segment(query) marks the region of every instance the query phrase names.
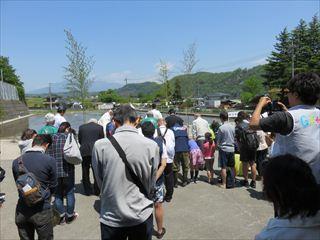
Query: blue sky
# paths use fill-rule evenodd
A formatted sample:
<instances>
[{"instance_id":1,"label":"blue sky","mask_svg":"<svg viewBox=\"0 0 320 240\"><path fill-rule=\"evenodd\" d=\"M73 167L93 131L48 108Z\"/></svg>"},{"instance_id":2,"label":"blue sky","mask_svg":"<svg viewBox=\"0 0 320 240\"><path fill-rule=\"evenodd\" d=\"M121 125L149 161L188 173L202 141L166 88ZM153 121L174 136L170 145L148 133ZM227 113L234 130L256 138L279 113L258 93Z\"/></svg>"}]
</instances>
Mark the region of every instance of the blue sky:
<instances>
[{"instance_id":1,"label":"blue sky","mask_svg":"<svg viewBox=\"0 0 320 240\"><path fill-rule=\"evenodd\" d=\"M313 15L319 12L319 1L137 1L1 1L1 42L0 51L1 55L8 56L11 63L16 69L27 90L48 86L48 82L62 82L64 73L63 66L67 65L64 29L70 29L77 40L87 47L87 53L95 58L95 62L93 74L96 80L110 82L122 82L126 76L131 82L139 82L157 79L157 64L161 58L171 65L171 76L178 74L181 70L182 51L195 40L198 47L197 54L199 61L195 70L215 72L232 70L238 67L249 67L263 63L265 58L273 49L275 38L284 27L291 29L296 26L301 18L310 21Z\"/></svg>"}]
</instances>

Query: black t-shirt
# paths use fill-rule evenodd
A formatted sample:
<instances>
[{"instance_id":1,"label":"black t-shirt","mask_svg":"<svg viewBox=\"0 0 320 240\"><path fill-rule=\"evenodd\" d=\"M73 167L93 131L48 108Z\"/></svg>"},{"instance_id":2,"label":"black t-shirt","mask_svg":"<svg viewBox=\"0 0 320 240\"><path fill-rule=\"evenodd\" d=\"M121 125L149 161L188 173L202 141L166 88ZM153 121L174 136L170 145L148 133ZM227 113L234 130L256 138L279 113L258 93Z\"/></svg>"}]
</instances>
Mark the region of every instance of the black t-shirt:
<instances>
[{"instance_id":1,"label":"black t-shirt","mask_svg":"<svg viewBox=\"0 0 320 240\"><path fill-rule=\"evenodd\" d=\"M276 112L266 118L264 118L260 119L260 128L265 132L271 132L278 133L282 135L286 135L292 132L294 124L292 115L288 112L286 111L282 111L280 112Z\"/></svg>"}]
</instances>

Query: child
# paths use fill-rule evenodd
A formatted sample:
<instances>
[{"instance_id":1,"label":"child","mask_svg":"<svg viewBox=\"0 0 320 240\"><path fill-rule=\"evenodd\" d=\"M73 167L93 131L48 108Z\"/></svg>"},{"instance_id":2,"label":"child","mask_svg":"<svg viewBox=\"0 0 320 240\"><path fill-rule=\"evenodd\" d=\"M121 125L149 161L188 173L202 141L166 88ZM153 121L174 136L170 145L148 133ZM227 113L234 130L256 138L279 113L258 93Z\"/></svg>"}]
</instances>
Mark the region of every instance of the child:
<instances>
[{"instance_id":1,"label":"child","mask_svg":"<svg viewBox=\"0 0 320 240\"><path fill-rule=\"evenodd\" d=\"M205 133L205 141L203 147L203 154L205 161L207 172L208 179L208 183L213 184L214 171L213 168L214 160L215 144L213 140L212 141L212 136L210 132L206 132L208 133Z\"/></svg>"},{"instance_id":2,"label":"child","mask_svg":"<svg viewBox=\"0 0 320 240\"><path fill-rule=\"evenodd\" d=\"M204 164L203 156L201 151L198 145L195 140L191 139L189 139L188 143L190 150L190 170L191 180L193 180L195 184L196 183L199 172L199 166L200 166Z\"/></svg>"}]
</instances>

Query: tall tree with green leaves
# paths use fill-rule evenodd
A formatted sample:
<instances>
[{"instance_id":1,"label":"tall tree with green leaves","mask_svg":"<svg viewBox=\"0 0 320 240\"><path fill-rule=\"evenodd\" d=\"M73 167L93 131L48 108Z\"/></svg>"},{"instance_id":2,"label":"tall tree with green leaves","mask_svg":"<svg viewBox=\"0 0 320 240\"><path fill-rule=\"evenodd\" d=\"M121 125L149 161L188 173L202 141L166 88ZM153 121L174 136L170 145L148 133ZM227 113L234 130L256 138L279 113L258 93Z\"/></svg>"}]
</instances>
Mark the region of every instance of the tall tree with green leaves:
<instances>
[{"instance_id":1,"label":"tall tree with green leaves","mask_svg":"<svg viewBox=\"0 0 320 240\"><path fill-rule=\"evenodd\" d=\"M8 57L0 56L0 69L2 69L3 78L4 82L6 82L15 86L16 87L18 92L19 98L21 101L25 101L25 93L23 85L23 83L20 79L20 77L16 74L15 70L12 65L10 65Z\"/></svg>"},{"instance_id":2,"label":"tall tree with green leaves","mask_svg":"<svg viewBox=\"0 0 320 240\"><path fill-rule=\"evenodd\" d=\"M292 40L294 59L294 73L296 74L301 72L305 72L309 70L308 67L308 60L309 62L311 56L310 53L310 47L307 40L308 38L307 26L306 22L302 19L301 19L298 25L292 32Z\"/></svg>"},{"instance_id":3,"label":"tall tree with green leaves","mask_svg":"<svg viewBox=\"0 0 320 240\"><path fill-rule=\"evenodd\" d=\"M266 71L265 76L267 80L265 83L269 88L280 88L284 87L286 83L291 77L291 71L292 49L292 43L290 38L290 34L285 27L284 30L276 37L277 41L274 46L275 50L271 52L271 56L268 57L267 60L268 63L265 68Z\"/></svg>"},{"instance_id":4,"label":"tall tree with green leaves","mask_svg":"<svg viewBox=\"0 0 320 240\"><path fill-rule=\"evenodd\" d=\"M169 96L170 98L171 92L170 85L168 80L169 76L169 64L165 61L160 59L159 69L160 81L163 85L165 89L165 98L167 102L168 100Z\"/></svg>"},{"instance_id":5,"label":"tall tree with green leaves","mask_svg":"<svg viewBox=\"0 0 320 240\"><path fill-rule=\"evenodd\" d=\"M240 94L242 102L246 103L250 102L250 100L256 96L263 94L265 90L263 83L261 79L256 77L250 77L243 82L241 96Z\"/></svg>"},{"instance_id":6,"label":"tall tree with green leaves","mask_svg":"<svg viewBox=\"0 0 320 240\"><path fill-rule=\"evenodd\" d=\"M172 100L177 101L182 100L181 82L181 81L178 77L174 82L174 90L172 96Z\"/></svg>"},{"instance_id":7,"label":"tall tree with green leaves","mask_svg":"<svg viewBox=\"0 0 320 240\"><path fill-rule=\"evenodd\" d=\"M309 55L308 67L309 71L314 72L320 74L320 25L319 18L315 15L309 24L309 27L307 31L307 43L309 47Z\"/></svg>"},{"instance_id":8,"label":"tall tree with green leaves","mask_svg":"<svg viewBox=\"0 0 320 240\"><path fill-rule=\"evenodd\" d=\"M88 57L86 53L87 48L81 45L81 43L77 42L70 30L64 30L66 37L66 46L67 52L66 56L68 60L68 66L64 67L65 71L64 79L65 78L67 82L67 88L72 96L76 99L84 103L87 97L89 97L89 89L93 81L93 79L90 75L93 69L94 62L92 57ZM85 116L83 113L84 120L85 122Z\"/></svg>"}]
</instances>

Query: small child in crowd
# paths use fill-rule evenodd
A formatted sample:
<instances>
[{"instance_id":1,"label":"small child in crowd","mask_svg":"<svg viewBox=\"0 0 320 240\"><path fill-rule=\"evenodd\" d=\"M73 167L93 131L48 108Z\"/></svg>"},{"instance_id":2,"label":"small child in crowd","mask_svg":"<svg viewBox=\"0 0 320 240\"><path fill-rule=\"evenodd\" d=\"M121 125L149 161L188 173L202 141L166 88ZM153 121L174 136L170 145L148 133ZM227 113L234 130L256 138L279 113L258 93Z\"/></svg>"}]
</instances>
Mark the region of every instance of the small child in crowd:
<instances>
[{"instance_id":1,"label":"small child in crowd","mask_svg":"<svg viewBox=\"0 0 320 240\"><path fill-rule=\"evenodd\" d=\"M205 141L203 145L203 154L206 166L208 181L208 183L213 184L214 171L213 168L214 161L215 145L214 141L212 140L212 136L210 132L206 132L208 133L205 133Z\"/></svg>"},{"instance_id":2,"label":"small child in crowd","mask_svg":"<svg viewBox=\"0 0 320 240\"><path fill-rule=\"evenodd\" d=\"M195 184L196 182L198 177L199 171L199 167L204 164L203 155L201 150L195 140L191 139L189 139L188 143L190 150L190 170L191 180L193 180Z\"/></svg>"}]
</instances>

